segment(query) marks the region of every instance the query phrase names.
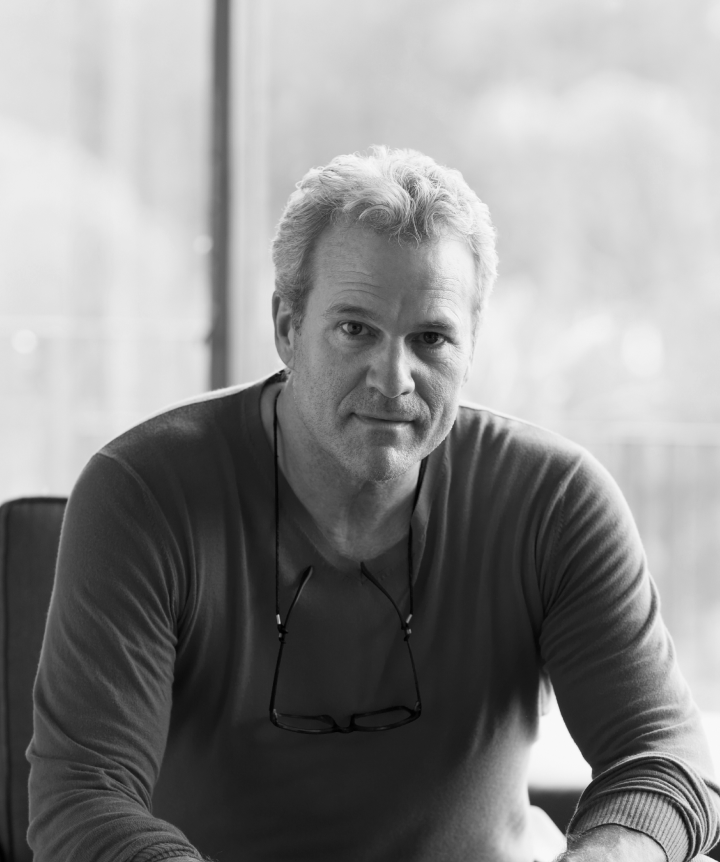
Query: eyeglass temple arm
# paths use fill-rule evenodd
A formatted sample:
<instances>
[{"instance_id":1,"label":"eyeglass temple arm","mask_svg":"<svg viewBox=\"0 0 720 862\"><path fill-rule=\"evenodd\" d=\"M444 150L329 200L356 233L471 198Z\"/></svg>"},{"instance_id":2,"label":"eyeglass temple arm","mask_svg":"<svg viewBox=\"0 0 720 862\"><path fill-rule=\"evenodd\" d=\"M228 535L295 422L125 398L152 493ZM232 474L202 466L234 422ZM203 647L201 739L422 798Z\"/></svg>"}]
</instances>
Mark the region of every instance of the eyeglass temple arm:
<instances>
[{"instance_id":1,"label":"eyeglass temple arm","mask_svg":"<svg viewBox=\"0 0 720 862\"><path fill-rule=\"evenodd\" d=\"M270 703L270 718L273 722L274 708L280 664L281 659L285 643L286 627L293 609L298 600L303 589L313 573L313 566L308 566L301 575L301 583L291 604L286 615L284 625L281 620L279 609L276 615L276 619L280 643L273 680Z\"/></svg>"},{"instance_id":2,"label":"eyeglass temple arm","mask_svg":"<svg viewBox=\"0 0 720 862\"><path fill-rule=\"evenodd\" d=\"M361 573L370 580L388 599L396 611L399 619L401 628L409 635L411 632L409 625L413 615L411 612L406 619L403 619L402 615L393 598L389 593L369 571L363 562L360 562Z\"/></svg>"},{"instance_id":3,"label":"eyeglass temple arm","mask_svg":"<svg viewBox=\"0 0 720 862\"><path fill-rule=\"evenodd\" d=\"M292 611L296 604L303 590L313 573L313 566L308 566L301 575L301 583L295 595L287 612L284 624L282 621L279 612L276 615L276 620L281 640L285 639L284 638Z\"/></svg>"}]
</instances>

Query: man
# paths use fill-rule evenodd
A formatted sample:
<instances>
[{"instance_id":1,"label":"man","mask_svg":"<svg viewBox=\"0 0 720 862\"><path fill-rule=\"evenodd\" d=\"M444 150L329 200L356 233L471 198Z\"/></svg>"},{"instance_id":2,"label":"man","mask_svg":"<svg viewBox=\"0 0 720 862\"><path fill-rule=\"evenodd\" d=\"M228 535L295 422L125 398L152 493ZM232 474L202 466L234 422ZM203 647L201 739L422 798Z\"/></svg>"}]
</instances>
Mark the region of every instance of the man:
<instances>
[{"instance_id":1,"label":"man","mask_svg":"<svg viewBox=\"0 0 720 862\"><path fill-rule=\"evenodd\" d=\"M457 174L414 152L376 149L368 156L345 156L307 174L289 201L274 240L277 290L273 298L274 337L286 370L256 384L217 392L157 415L111 443L88 464L69 501L36 689L29 838L37 862L153 862L160 859L321 860L530 862L537 857L527 795L527 762L549 676L568 726L595 772L573 820L565 860L681 862L710 847L720 835L710 763L697 712L678 670L632 519L610 476L579 447L527 423L458 403L497 266L488 211Z\"/></svg>"}]
</instances>

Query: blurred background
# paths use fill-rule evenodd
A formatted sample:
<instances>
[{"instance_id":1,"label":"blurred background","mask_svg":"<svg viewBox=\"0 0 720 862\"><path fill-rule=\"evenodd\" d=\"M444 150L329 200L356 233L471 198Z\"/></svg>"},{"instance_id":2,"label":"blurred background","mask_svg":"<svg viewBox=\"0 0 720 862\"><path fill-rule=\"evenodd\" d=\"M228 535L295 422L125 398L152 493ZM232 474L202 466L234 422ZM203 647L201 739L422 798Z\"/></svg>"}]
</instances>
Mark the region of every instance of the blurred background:
<instances>
[{"instance_id":1,"label":"blurred background","mask_svg":"<svg viewBox=\"0 0 720 862\"><path fill-rule=\"evenodd\" d=\"M459 170L490 207L499 232L501 273L466 392L467 398L551 427L585 444L611 470L633 507L685 673L703 710L720 714L720 101L720 0L286 0L233 0L227 33L232 59L227 112L230 145L225 220L218 199L222 123L218 127L218 40L212 0L4 0L0 5L0 498L37 493L67 494L86 460L103 443L148 414L211 386L211 355L223 326L227 336L225 379L232 383L252 380L277 368L270 322L272 276L268 242L292 186L309 167L376 143L416 148ZM228 305L218 310L216 286L225 278Z\"/></svg>"}]
</instances>

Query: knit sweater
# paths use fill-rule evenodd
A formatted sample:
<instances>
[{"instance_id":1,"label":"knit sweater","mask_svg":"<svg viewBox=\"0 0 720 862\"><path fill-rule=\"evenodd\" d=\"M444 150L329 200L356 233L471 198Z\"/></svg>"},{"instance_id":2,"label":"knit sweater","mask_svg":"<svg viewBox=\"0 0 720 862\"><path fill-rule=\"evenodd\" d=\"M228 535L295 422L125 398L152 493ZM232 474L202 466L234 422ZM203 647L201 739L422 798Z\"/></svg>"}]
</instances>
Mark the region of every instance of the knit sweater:
<instances>
[{"instance_id":1,"label":"knit sweater","mask_svg":"<svg viewBox=\"0 0 720 862\"><path fill-rule=\"evenodd\" d=\"M37 862L147 862L202 854L222 862L402 862L530 861L533 857L528 824L527 768L549 679L568 728L594 772L570 829L579 832L603 823L621 823L656 838L672 862L693 858L720 838L709 755L696 708L678 667L633 519L612 478L587 452L553 433L489 410L462 405L449 436L430 456L412 521L414 609L412 643L424 711L417 721L389 732L310 735L278 729L267 716L278 645L275 611L273 455L259 417L262 382L206 396L149 419L106 446L87 466L72 493L63 527L56 577L35 691L35 732L28 754L31 763L29 840ZM293 613L277 688L279 710L331 714L342 724L350 714L416 700L396 611L356 565L334 552L282 475L280 479L280 605L285 615L302 571L311 564L315 571ZM406 542L365 563L406 614L409 600Z\"/></svg>"}]
</instances>

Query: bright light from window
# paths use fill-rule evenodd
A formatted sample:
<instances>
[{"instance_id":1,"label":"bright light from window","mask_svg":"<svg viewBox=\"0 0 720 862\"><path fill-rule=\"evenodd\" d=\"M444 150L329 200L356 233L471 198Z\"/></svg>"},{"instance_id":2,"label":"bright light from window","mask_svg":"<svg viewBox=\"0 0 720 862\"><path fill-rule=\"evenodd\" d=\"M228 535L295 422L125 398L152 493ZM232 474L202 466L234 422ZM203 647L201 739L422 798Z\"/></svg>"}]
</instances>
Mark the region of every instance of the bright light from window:
<instances>
[{"instance_id":1,"label":"bright light from window","mask_svg":"<svg viewBox=\"0 0 720 862\"><path fill-rule=\"evenodd\" d=\"M31 330L27 329L22 329L14 333L11 341L13 349L18 353L22 355L27 355L32 353L36 350L38 343L37 335Z\"/></svg>"},{"instance_id":2,"label":"bright light from window","mask_svg":"<svg viewBox=\"0 0 720 862\"><path fill-rule=\"evenodd\" d=\"M715 0L715 2L711 3L708 8L706 21L708 29L716 38L720 39L720 4L719 0Z\"/></svg>"},{"instance_id":3,"label":"bright light from window","mask_svg":"<svg viewBox=\"0 0 720 862\"><path fill-rule=\"evenodd\" d=\"M656 376L662 370L664 362L664 346L662 334L655 324L647 322L641 322L631 326L625 331L622 341L622 356L624 364L631 373L637 377L646 378Z\"/></svg>"},{"instance_id":4,"label":"bright light from window","mask_svg":"<svg viewBox=\"0 0 720 862\"><path fill-rule=\"evenodd\" d=\"M211 237L206 235L197 235L193 241L193 249L196 254L200 256L204 256L210 252L213 246L213 242Z\"/></svg>"}]
</instances>

